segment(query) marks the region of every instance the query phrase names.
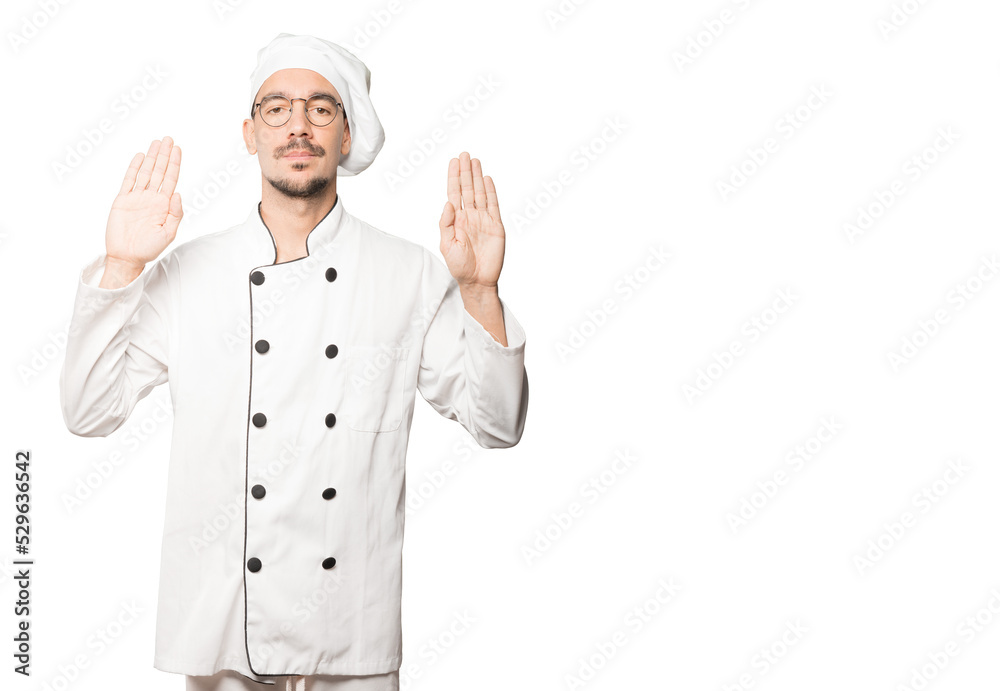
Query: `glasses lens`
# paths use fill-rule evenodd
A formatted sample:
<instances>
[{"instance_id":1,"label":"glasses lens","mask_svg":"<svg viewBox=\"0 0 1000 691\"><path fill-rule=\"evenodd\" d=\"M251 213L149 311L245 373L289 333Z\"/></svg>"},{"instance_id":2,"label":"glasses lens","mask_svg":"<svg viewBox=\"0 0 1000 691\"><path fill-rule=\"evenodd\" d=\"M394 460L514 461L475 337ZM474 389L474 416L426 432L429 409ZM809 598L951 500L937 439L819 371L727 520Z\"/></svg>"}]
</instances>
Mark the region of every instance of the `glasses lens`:
<instances>
[{"instance_id":1,"label":"glasses lens","mask_svg":"<svg viewBox=\"0 0 1000 691\"><path fill-rule=\"evenodd\" d=\"M261 116L265 123L272 126L279 126L284 124L290 118L291 103L286 99L282 97L268 97L261 102L260 109Z\"/></svg>"},{"instance_id":2,"label":"glasses lens","mask_svg":"<svg viewBox=\"0 0 1000 691\"><path fill-rule=\"evenodd\" d=\"M324 126L329 124L335 119L337 112L337 105L333 100L327 97L318 96L309 99L306 106L308 119L316 126Z\"/></svg>"}]
</instances>

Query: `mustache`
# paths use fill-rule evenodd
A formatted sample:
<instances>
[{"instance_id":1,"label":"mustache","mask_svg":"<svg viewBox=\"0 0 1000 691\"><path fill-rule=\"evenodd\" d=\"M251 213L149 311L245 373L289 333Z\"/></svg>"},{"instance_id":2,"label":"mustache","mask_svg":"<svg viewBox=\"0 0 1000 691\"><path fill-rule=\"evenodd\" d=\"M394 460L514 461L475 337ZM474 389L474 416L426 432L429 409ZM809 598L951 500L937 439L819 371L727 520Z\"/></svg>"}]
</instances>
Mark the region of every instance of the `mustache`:
<instances>
[{"instance_id":1,"label":"mustache","mask_svg":"<svg viewBox=\"0 0 1000 691\"><path fill-rule=\"evenodd\" d=\"M304 151L320 157L326 154L322 147L316 146L304 141L300 140L290 144L287 148L280 149L275 152L275 157L278 158L282 157L294 151Z\"/></svg>"}]
</instances>

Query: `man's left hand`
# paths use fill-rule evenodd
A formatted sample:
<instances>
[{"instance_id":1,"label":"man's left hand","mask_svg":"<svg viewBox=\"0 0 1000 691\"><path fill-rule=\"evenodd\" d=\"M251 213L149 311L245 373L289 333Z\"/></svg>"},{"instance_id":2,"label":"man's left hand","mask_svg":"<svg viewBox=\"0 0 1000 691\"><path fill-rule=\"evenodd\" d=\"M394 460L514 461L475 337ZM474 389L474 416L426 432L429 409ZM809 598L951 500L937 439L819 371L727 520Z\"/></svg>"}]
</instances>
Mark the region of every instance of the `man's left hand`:
<instances>
[{"instance_id":1,"label":"man's left hand","mask_svg":"<svg viewBox=\"0 0 1000 691\"><path fill-rule=\"evenodd\" d=\"M469 152L462 152L459 158L452 158L449 164L447 188L447 201L439 223L441 234L440 250L452 275L464 290L487 289L495 292L504 257L505 233L501 219L495 187L491 178L483 176L479 159L470 159Z\"/></svg>"}]
</instances>

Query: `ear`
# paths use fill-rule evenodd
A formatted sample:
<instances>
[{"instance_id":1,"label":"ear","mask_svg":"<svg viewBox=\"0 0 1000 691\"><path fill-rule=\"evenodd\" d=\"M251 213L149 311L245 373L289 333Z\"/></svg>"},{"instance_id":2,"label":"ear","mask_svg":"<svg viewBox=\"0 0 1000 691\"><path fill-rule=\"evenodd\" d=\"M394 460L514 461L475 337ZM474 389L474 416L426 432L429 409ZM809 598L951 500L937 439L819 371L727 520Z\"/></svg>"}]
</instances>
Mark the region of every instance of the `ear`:
<instances>
[{"instance_id":1,"label":"ear","mask_svg":"<svg viewBox=\"0 0 1000 691\"><path fill-rule=\"evenodd\" d=\"M249 154L253 155L257 153L255 138L255 130L254 121L251 119L245 119L242 128L242 134L245 145Z\"/></svg>"},{"instance_id":2,"label":"ear","mask_svg":"<svg viewBox=\"0 0 1000 691\"><path fill-rule=\"evenodd\" d=\"M341 156L345 156L349 153L351 145L351 138L349 124L345 119L344 133L342 141Z\"/></svg>"}]
</instances>

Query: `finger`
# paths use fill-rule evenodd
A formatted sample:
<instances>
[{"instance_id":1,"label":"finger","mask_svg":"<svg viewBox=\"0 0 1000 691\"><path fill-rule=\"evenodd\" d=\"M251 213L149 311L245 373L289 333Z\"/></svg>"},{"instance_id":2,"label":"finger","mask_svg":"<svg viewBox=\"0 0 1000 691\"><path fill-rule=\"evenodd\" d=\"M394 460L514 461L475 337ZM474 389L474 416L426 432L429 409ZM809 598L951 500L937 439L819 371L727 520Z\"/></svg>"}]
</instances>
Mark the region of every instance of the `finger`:
<instances>
[{"instance_id":1,"label":"finger","mask_svg":"<svg viewBox=\"0 0 1000 691\"><path fill-rule=\"evenodd\" d=\"M179 170L181 159L181 150L179 146L174 146L171 151L163 180L162 192L167 195L173 195L179 176Z\"/></svg>"},{"instance_id":2,"label":"finger","mask_svg":"<svg viewBox=\"0 0 1000 691\"><path fill-rule=\"evenodd\" d=\"M173 146L173 142L171 137L167 136L161 140L161 145L158 152L152 172L149 184L149 189L153 191L158 191L163 180L164 175Z\"/></svg>"},{"instance_id":3,"label":"finger","mask_svg":"<svg viewBox=\"0 0 1000 691\"><path fill-rule=\"evenodd\" d=\"M449 163L447 187L447 198L451 203L456 211L461 208L460 180L459 176L460 164L458 158L452 158Z\"/></svg>"},{"instance_id":4,"label":"finger","mask_svg":"<svg viewBox=\"0 0 1000 691\"><path fill-rule=\"evenodd\" d=\"M125 194L130 191L135 183L137 174L144 157L142 153L137 153L133 158L125 174L119 194Z\"/></svg>"},{"instance_id":5,"label":"finger","mask_svg":"<svg viewBox=\"0 0 1000 691\"><path fill-rule=\"evenodd\" d=\"M460 155L460 185L463 207L470 210L474 208L475 200L472 179L472 171L469 152L462 152Z\"/></svg>"},{"instance_id":6,"label":"finger","mask_svg":"<svg viewBox=\"0 0 1000 691\"><path fill-rule=\"evenodd\" d=\"M152 169L155 162L155 158L160 146L159 140L154 140L151 144L144 160L140 168L137 176L135 190L142 190L146 189L150 179Z\"/></svg>"},{"instance_id":7,"label":"finger","mask_svg":"<svg viewBox=\"0 0 1000 691\"><path fill-rule=\"evenodd\" d=\"M487 208L487 199L484 185L481 162L477 159L472 159L471 162L473 187L474 193L474 201L477 209L484 210Z\"/></svg>"},{"instance_id":8,"label":"finger","mask_svg":"<svg viewBox=\"0 0 1000 691\"><path fill-rule=\"evenodd\" d=\"M492 178L487 175L484 179L485 190L487 201L487 213L496 221L502 224L497 194Z\"/></svg>"}]
</instances>

